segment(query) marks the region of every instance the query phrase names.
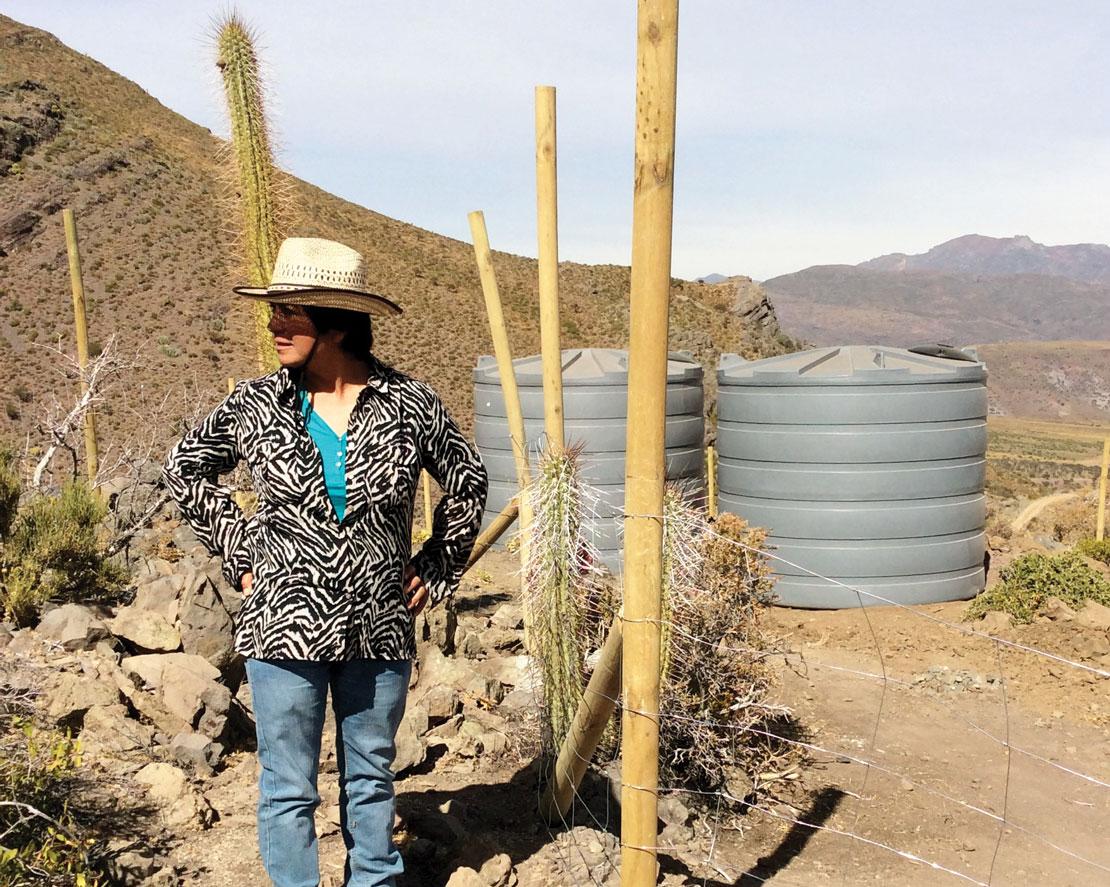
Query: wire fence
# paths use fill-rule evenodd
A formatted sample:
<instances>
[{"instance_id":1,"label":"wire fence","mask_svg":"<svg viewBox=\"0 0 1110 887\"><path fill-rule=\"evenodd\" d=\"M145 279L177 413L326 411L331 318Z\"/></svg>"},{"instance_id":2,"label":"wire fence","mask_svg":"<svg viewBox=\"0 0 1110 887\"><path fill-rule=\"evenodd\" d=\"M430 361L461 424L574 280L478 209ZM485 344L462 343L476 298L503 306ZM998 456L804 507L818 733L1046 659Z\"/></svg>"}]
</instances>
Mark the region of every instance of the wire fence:
<instances>
[{"instance_id":1,"label":"wire fence","mask_svg":"<svg viewBox=\"0 0 1110 887\"><path fill-rule=\"evenodd\" d=\"M793 770L793 784L812 792L805 776L836 767L859 772L855 789L838 777L814 797L808 812L799 809L798 793L784 801L774 789L774 778L748 792L692 787L672 773L657 786L662 808L679 798L698 812L689 826L684 823L681 810L665 809L658 847L664 884L812 884L824 877L826 883L854 883L860 869L834 871L836 864L857 866L864 860L900 883L970 883L985 887L1021 883L1110 885L1110 851L1099 835L1110 807L1110 782L1096 764L1082 763L1074 748L1036 748L1019 740L1014 729L1006 657L1019 656L1099 682L1110 678L1110 670L976 628L819 574L770 551L724 536L702 518L680 519L676 529L789 567L856 596L859 615L877 663L875 670L810 659L798 650L754 647L692 632L679 619L659 619L660 631L710 655L735 655L781 661L792 673L812 682L817 674L879 690L865 728L837 740L833 729L805 723L806 733L778 729L775 722L740 725L667 706L665 692L658 712L630 711L656 720L663 733L670 721L724 736L733 730L747 743L764 742L793 749L806 758L805 768ZM991 704L1000 726L989 726L940 695L932 696L918 683L893 674L892 651L876 630L869 603L895 608L966 645L988 644L998 673L990 684L998 698ZM594 757L594 772L610 776L581 789L552 843L568 883L619 884L619 721L616 717L608 740ZM947 748L937 750L958 763L940 781L897 762L879 740L888 717L899 717L902 729L951 723ZM736 835L771 824L789 830L776 849L773 836L759 835L769 853L757 861ZM1051 777L1054 796L1048 804L1021 790L1029 769L1015 766L1015 758ZM908 819L928 804L934 809L924 829L885 819L891 811ZM1002 784L984 798L984 773L991 766ZM850 850L828 844L805 853L806 842L820 834ZM628 515L668 523L674 515ZM789 713L791 706L767 699L767 707ZM960 772L958 762L966 750L968 770ZM612 700L620 716L626 712L619 698ZM988 850L986 856L969 852L971 846Z\"/></svg>"}]
</instances>

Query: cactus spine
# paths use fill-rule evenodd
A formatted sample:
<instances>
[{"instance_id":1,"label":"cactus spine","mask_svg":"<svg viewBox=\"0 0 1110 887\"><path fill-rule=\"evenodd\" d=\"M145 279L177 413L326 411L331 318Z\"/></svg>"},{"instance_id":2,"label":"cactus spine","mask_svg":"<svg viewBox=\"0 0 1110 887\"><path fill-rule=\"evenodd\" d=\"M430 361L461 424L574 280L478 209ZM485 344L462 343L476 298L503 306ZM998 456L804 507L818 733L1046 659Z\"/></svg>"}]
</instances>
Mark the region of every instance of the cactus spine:
<instances>
[{"instance_id":1,"label":"cactus spine","mask_svg":"<svg viewBox=\"0 0 1110 887\"><path fill-rule=\"evenodd\" d=\"M227 104L236 173L235 189L238 193L242 223L242 249L246 273L252 286L266 286L269 282L281 236L280 197L275 183L276 172L264 110L263 93L258 61L251 32L235 12L230 12L218 25L217 48L217 66L221 73ZM276 368L277 362L266 327L269 321L270 309L268 303L260 302L254 306L257 355L260 371Z\"/></svg>"}]
</instances>

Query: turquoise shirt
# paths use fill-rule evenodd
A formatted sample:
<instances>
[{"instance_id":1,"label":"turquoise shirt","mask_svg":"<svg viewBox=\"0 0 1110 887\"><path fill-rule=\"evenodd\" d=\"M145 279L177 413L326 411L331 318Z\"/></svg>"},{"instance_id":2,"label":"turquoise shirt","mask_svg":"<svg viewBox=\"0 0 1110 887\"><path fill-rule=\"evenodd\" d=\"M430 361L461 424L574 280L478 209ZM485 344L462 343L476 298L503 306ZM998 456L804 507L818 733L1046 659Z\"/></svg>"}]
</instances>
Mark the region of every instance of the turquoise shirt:
<instances>
[{"instance_id":1,"label":"turquoise shirt","mask_svg":"<svg viewBox=\"0 0 1110 887\"><path fill-rule=\"evenodd\" d=\"M346 482L345 471L346 463L347 435L337 436L333 429L311 408L308 392L303 389L298 389L302 413L306 418L306 428L322 456L324 474L328 495L339 520L343 520L346 500Z\"/></svg>"}]
</instances>

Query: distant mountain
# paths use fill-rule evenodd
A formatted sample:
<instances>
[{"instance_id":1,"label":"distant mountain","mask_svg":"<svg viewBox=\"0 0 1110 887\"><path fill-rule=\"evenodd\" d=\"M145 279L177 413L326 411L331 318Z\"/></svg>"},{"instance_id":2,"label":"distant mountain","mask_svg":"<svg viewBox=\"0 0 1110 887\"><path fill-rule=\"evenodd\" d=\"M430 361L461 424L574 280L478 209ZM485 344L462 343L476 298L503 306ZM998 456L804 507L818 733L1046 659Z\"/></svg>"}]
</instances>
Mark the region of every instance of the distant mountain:
<instances>
[{"instance_id":1,"label":"distant mountain","mask_svg":"<svg viewBox=\"0 0 1110 887\"><path fill-rule=\"evenodd\" d=\"M697 282L712 285L718 284L726 282L729 278L728 276L717 273L710 273L712 274L697 278Z\"/></svg>"},{"instance_id":2,"label":"distant mountain","mask_svg":"<svg viewBox=\"0 0 1110 887\"><path fill-rule=\"evenodd\" d=\"M1049 246L1037 243L1027 236L1022 235L1006 238L996 238L973 234L956 238L934 247L924 254L891 253L862 263L857 267L880 271L902 272L915 271L931 271L996 276L1031 274L1065 277L1069 279L1089 282L1110 283L1110 246L1102 244L1080 244Z\"/></svg>"},{"instance_id":3,"label":"distant mountain","mask_svg":"<svg viewBox=\"0 0 1110 887\"><path fill-rule=\"evenodd\" d=\"M933 341L981 343L1029 340L1110 339L1110 246L1095 244L1044 246L1025 236L1002 238L968 235L948 241L916 256L897 252L855 265L815 266L763 282L785 328L813 343L826 344L868 341L902 345Z\"/></svg>"}]
</instances>

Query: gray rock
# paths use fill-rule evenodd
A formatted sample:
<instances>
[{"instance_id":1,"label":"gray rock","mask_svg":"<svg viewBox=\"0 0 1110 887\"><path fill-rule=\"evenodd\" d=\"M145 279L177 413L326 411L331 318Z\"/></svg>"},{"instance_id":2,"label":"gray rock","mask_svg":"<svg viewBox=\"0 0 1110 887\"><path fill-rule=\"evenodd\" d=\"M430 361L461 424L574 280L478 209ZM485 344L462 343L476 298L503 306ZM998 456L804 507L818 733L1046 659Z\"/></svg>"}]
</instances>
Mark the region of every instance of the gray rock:
<instances>
[{"instance_id":1,"label":"gray rock","mask_svg":"<svg viewBox=\"0 0 1110 887\"><path fill-rule=\"evenodd\" d=\"M520 631L524 628L523 609L519 604L507 603L497 609L491 618L490 623L492 627L505 630Z\"/></svg>"},{"instance_id":2,"label":"gray rock","mask_svg":"<svg viewBox=\"0 0 1110 887\"><path fill-rule=\"evenodd\" d=\"M55 608L44 614L35 630L39 636L58 642L67 650L71 651L92 649L100 641L109 637L109 629L99 613L87 606L74 603L68 603Z\"/></svg>"},{"instance_id":3,"label":"gray rock","mask_svg":"<svg viewBox=\"0 0 1110 887\"><path fill-rule=\"evenodd\" d=\"M480 673L466 660L445 656L436 648L430 646L424 650L421 664L420 687L428 689L439 684L444 684L455 688L465 695L495 703L500 701L504 692L502 684L496 679Z\"/></svg>"},{"instance_id":4,"label":"gray rock","mask_svg":"<svg viewBox=\"0 0 1110 887\"><path fill-rule=\"evenodd\" d=\"M82 726L86 713L95 706L111 706L119 702L120 694L118 688L107 682L91 680L83 676L67 672L61 672L56 675L46 692L48 703L46 709L47 716L62 727L69 727L77 732Z\"/></svg>"},{"instance_id":5,"label":"gray rock","mask_svg":"<svg viewBox=\"0 0 1110 887\"><path fill-rule=\"evenodd\" d=\"M426 709L431 724L439 724L449 719L459 712L462 706L458 692L452 687L440 683L428 689L420 699L420 704Z\"/></svg>"},{"instance_id":6,"label":"gray rock","mask_svg":"<svg viewBox=\"0 0 1110 887\"><path fill-rule=\"evenodd\" d=\"M202 775L210 775L217 765L224 750L222 744L215 742L203 734L189 732L176 734L169 743L171 752L180 763L191 765Z\"/></svg>"},{"instance_id":7,"label":"gray rock","mask_svg":"<svg viewBox=\"0 0 1110 887\"><path fill-rule=\"evenodd\" d=\"M85 714L80 737L88 754L95 756L97 751L120 753L150 747L153 742L153 729L127 716L127 707L121 704L91 706Z\"/></svg>"},{"instance_id":8,"label":"gray rock","mask_svg":"<svg viewBox=\"0 0 1110 887\"><path fill-rule=\"evenodd\" d=\"M227 723L228 713L231 703L231 690L217 682L220 672L202 657L184 653L127 657L120 662L124 673L138 677L148 687L152 689L157 700L166 711L185 725L186 729L200 731L213 740L221 738ZM172 733L182 732L179 726Z\"/></svg>"},{"instance_id":9,"label":"gray rock","mask_svg":"<svg viewBox=\"0 0 1110 887\"><path fill-rule=\"evenodd\" d=\"M181 633L162 615L152 610L130 607L120 607L115 617L108 624L109 630L116 636L129 642L134 648L151 653L166 653L178 650L181 646Z\"/></svg>"},{"instance_id":10,"label":"gray rock","mask_svg":"<svg viewBox=\"0 0 1110 887\"><path fill-rule=\"evenodd\" d=\"M0 649L3 649L7 647L11 640L13 635L11 630L5 625L0 625Z\"/></svg>"},{"instance_id":11,"label":"gray rock","mask_svg":"<svg viewBox=\"0 0 1110 887\"><path fill-rule=\"evenodd\" d=\"M460 867L453 872L447 882L446 887L488 887L488 882L475 870L469 867Z\"/></svg>"},{"instance_id":12,"label":"gray rock","mask_svg":"<svg viewBox=\"0 0 1110 887\"><path fill-rule=\"evenodd\" d=\"M452 655L455 651L455 640L458 624L456 609L453 599L449 598L439 606L432 608L425 608L418 618L417 630L418 636L423 641L433 643L446 655Z\"/></svg>"},{"instance_id":13,"label":"gray rock","mask_svg":"<svg viewBox=\"0 0 1110 887\"><path fill-rule=\"evenodd\" d=\"M163 762L155 762L147 765L135 774L134 781L147 786L147 798L162 810L167 826L192 824L211 825L215 813L205 799L190 786L186 774L179 768Z\"/></svg>"},{"instance_id":14,"label":"gray rock","mask_svg":"<svg viewBox=\"0 0 1110 887\"><path fill-rule=\"evenodd\" d=\"M523 649L523 639L521 634L514 630L492 627L483 631L479 635L479 640L483 650L490 652L509 652Z\"/></svg>"},{"instance_id":15,"label":"gray rock","mask_svg":"<svg viewBox=\"0 0 1110 887\"><path fill-rule=\"evenodd\" d=\"M242 657L234 651L233 621L215 585L205 573L196 573L188 577L185 590L181 598L180 627L184 651L202 657L219 670L232 685L237 686L241 680L243 671Z\"/></svg>"},{"instance_id":16,"label":"gray rock","mask_svg":"<svg viewBox=\"0 0 1110 887\"><path fill-rule=\"evenodd\" d=\"M484 862L479 872L482 882L489 887L513 887L517 881L509 854L501 853Z\"/></svg>"},{"instance_id":17,"label":"gray rock","mask_svg":"<svg viewBox=\"0 0 1110 887\"><path fill-rule=\"evenodd\" d=\"M179 610L179 597L185 588L185 577L179 574L157 575L138 585L132 607L151 611L163 616L170 624L177 621Z\"/></svg>"},{"instance_id":18,"label":"gray rock","mask_svg":"<svg viewBox=\"0 0 1110 887\"><path fill-rule=\"evenodd\" d=\"M392 769L396 775L421 764L426 759L427 746L423 737L429 728L429 720L427 711L421 705L409 706L399 727L396 737L396 751Z\"/></svg>"}]
</instances>

